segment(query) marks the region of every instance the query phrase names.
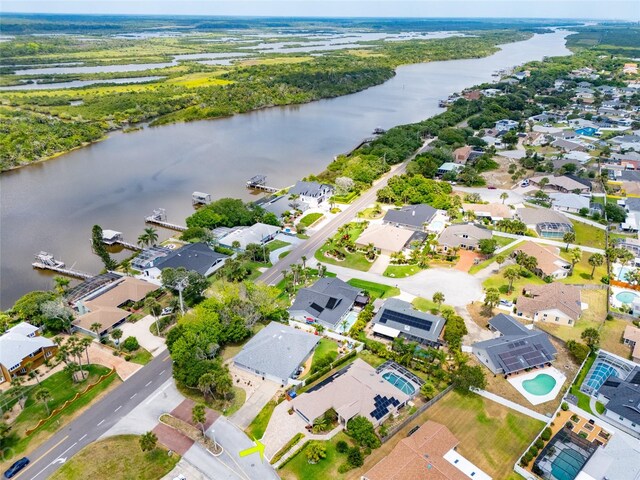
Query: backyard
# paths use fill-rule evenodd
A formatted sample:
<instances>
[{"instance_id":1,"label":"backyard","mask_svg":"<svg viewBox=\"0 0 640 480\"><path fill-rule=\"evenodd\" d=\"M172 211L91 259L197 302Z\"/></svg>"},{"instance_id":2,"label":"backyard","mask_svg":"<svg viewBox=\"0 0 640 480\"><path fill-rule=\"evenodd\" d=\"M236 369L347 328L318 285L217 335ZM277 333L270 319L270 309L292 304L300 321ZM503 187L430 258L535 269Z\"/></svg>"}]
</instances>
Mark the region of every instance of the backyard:
<instances>
[{"instance_id":1,"label":"backyard","mask_svg":"<svg viewBox=\"0 0 640 480\"><path fill-rule=\"evenodd\" d=\"M338 452L336 448L337 442L341 440L345 441L351 446L353 446L350 438L344 433L340 432L329 441L322 442L326 447L326 457L315 464L309 464L305 453L307 446L303 448L284 465L278 472L281 478L285 480L307 480L330 479L335 480L345 478L345 474L341 474L337 471L341 464L346 463L347 459L347 454Z\"/></svg>"},{"instance_id":2,"label":"backyard","mask_svg":"<svg viewBox=\"0 0 640 480\"><path fill-rule=\"evenodd\" d=\"M581 261L575 264L573 274L565 279L561 279L559 282L573 284L588 284L586 283L600 284L601 278L607 274L606 264L596 268L592 280L591 275L593 268L588 262L588 258L593 254L583 251ZM570 252L566 252L562 248L559 255L566 260L570 262Z\"/></svg>"},{"instance_id":3,"label":"backyard","mask_svg":"<svg viewBox=\"0 0 640 480\"><path fill-rule=\"evenodd\" d=\"M603 249L605 248L605 230L579 221L572 221L573 226L576 238L575 244L591 247Z\"/></svg>"},{"instance_id":4,"label":"backyard","mask_svg":"<svg viewBox=\"0 0 640 480\"><path fill-rule=\"evenodd\" d=\"M354 278L347 281L348 284L356 288L360 288L368 293L372 300L379 299L377 298L384 299L396 296L400 294L400 290L396 287Z\"/></svg>"},{"instance_id":5,"label":"backyard","mask_svg":"<svg viewBox=\"0 0 640 480\"><path fill-rule=\"evenodd\" d=\"M108 438L88 445L68 461L50 478L54 480L81 480L89 478L93 480L117 480L122 479L153 480L161 478L173 469L180 459L179 455L175 454L168 456L166 448L159 446L150 452L143 452L140 447L138 435L122 435Z\"/></svg>"}]
</instances>

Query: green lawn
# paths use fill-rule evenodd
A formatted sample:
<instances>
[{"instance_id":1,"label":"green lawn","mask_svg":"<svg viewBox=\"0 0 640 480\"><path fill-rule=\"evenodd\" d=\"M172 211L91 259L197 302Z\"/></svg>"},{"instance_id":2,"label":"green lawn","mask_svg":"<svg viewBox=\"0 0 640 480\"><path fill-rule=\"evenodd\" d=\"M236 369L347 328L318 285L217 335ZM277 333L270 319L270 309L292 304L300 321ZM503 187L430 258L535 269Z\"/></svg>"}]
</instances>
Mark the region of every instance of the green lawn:
<instances>
[{"instance_id":1,"label":"green lawn","mask_svg":"<svg viewBox=\"0 0 640 480\"><path fill-rule=\"evenodd\" d=\"M513 299L518 297L524 286L531 284L540 285L545 283L542 279L533 274L529 277L520 277L513 282L511 294L507 294L509 283L509 281L504 278L503 273L507 267L503 266L499 272L486 279L482 284L483 288L489 288L493 287L499 290L502 298L508 298Z\"/></svg>"},{"instance_id":2,"label":"green lawn","mask_svg":"<svg viewBox=\"0 0 640 480\"><path fill-rule=\"evenodd\" d=\"M584 410L589 413L593 414L590 407L590 397L579 390L579 388L582 384L586 376L595 360L596 355L592 353L588 358L584 365L582 369L578 374L575 381L571 387L570 393L576 396L578 400L578 407Z\"/></svg>"},{"instance_id":3,"label":"green lawn","mask_svg":"<svg viewBox=\"0 0 640 480\"><path fill-rule=\"evenodd\" d=\"M604 249L605 247L605 230L596 227L579 221L572 221L576 238L575 244Z\"/></svg>"},{"instance_id":4,"label":"green lawn","mask_svg":"<svg viewBox=\"0 0 640 480\"><path fill-rule=\"evenodd\" d=\"M335 248L333 245L329 245L325 243L322 247L315 252L315 258L319 261L325 263L344 267L362 271L368 271L371 267L372 263L367 260L364 253L356 251L355 253L348 252L343 248L338 248L338 250L345 254L345 258L340 261L330 257L326 257L324 253ZM362 232L364 230L360 227L352 227L350 230L351 239L355 241Z\"/></svg>"},{"instance_id":5,"label":"green lawn","mask_svg":"<svg viewBox=\"0 0 640 480\"><path fill-rule=\"evenodd\" d=\"M592 280L591 275L593 268L590 264L589 266L588 260L592 253L586 252L583 251L581 261L574 266L573 274L569 277L559 280L563 283L576 284L582 284L593 283L600 284L600 280L606 273L606 264L595 269L594 276ZM560 252L560 256L570 262L570 252L565 252L564 247Z\"/></svg>"},{"instance_id":6,"label":"green lawn","mask_svg":"<svg viewBox=\"0 0 640 480\"><path fill-rule=\"evenodd\" d=\"M318 344L314 352L312 360L312 369L318 362L324 358L329 355L337 357L338 345L335 341L327 338L322 338ZM335 356L331 353L335 351Z\"/></svg>"},{"instance_id":7,"label":"green lawn","mask_svg":"<svg viewBox=\"0 0 640 480\"><path fill-rule=\"evenodd\" d=\"M437 310L439 309L437 304L431 300L420 297L416 297L413 301L412 304L414 308L423 312L429 312L434 309Z\"/></svg>"},{"instance_id":8,"label":"green lawn","mask_svg":"<svg viewBox=\"0 0 640 480\"><path fill-rule=\"evenodd\" d=\"M266 246L269 252L271 252L290 245L292 244L278 239L270 241L266 245Z\"/></svg>"},{"instance_id":9,"label":"green lawn","mask_svg":"<svg viewBox=\"0 0 640 480\"><path fill-rule=\"evenodd\" d=\"M275 400L270 400L260 411L245 431L249 436L250 438L258 440L262 438L267 427L270 419L277 404Z\"/></svg>"},{"instance_id":10,"label":"green lawn","mask_svg":"<svg viewBox=\"0 0 640 480\"><path fill-rule=\"evenodd\" d=\"M150 362L153 358L152 354L143 348L139 348L132 356L130 360L132 363L136 363L141 365L145 365Z\"/></svg>"},{"instance_id":11,"label":"green lawn","mask_svg":"<svg viewBox=\"0 0 640 480\"><path fill-rule=\"evenodd\" d=\"M492 238L495 240L499 248L506 246L516 241L516 239L500 236L494 235Z\"/></svg>"},{"instance_id":12,"label":"green lawn","mask_svg":"<svg viewBox=\"0 0 640 480\"><path fill-rule=\"evenodd\" d=\"M386 360L366 350L362 350L362 351L358 353L357 357L360 358L375 368L376 368L385 362Z\"/></svg>"},{"instance_id":13,"label":"green lawn","mask_svg":"<svg viewBox=\"0 0 640 480\"><path fill-rule=\"evenodd\" d=\"M385 277L396 278L402 278L411 276L419 273L422 269L416 265L389 265L383 274Z\"/></svg>"},{"instance_id":14,"label":"green lawn","mask_svg":"<svg viewBox=\"0 0 640 480\"><path fill-rule=\"evenodd\" d=\"M127 479L146 480L155 480L162 477L171 471L180 460L180 456L175 454L168 456L166 448L161 447L149 452L142 452L139 443L139 435L119 435L89 444L65 463L59 470L50 477L53 480L83 480L89 478L93 480L123 480Z\"/></svg>"},{"instance_id":15,"label":"green lawn","mask_svg":"<svg viewBox=\"0 0 640 480\"><path fill-rule=\"evenodd\" d=\"M281 478L285 480L308 480L331 479L336 480L345 478L345 475L338 473L338 469L341 464L346 463L347 458L347 454L339 453L336 449L336 443L341 440L346 441L351 447L353 444L350 439L345 433L340 432L329 441L322 442L326 445L326 458L322 459L316 464L309 464L305 452L306 446L303 448L282 467L278 472Z\"/></svg>"},{"instance_id":16,"label":"green lawn","mask_svg":"<svg viewBox=\"0 0 640 480\"><path fill-rule=\"evenodd\" d=\"M470 267L469 272L472 275L487 267L495 261L495 256L477 264ZM506 258L514 251L517 245L514 245L500 254ZM507 237L500 237L494 235L493 239L505 238ZM514 241L514 239L507 238L510 242Z\"/></svg>"},{"instance_id":17,"label":"green lawn","mask_svg":"<svg viewBox=\"0 0 640 480\"><path fill-rule=\"evenodd\" d=\"M384 299L396 296L400 294L400 290L396 287L354 278L346 282L350 285L356 288L360 288L368 293L372 300L378 299L379 298Z\"/></svg>"},{"instance_id":18,"label":"green lawn","mask_svg":"<svg viewBox=\"0 0 640 480\"><path fill-rule=\"evenodd\" d=\"M427 411L428 418L447 426L459 441L457 451L493 478L504 479L510 475L514 464L529 444L539 433L543 427L544 423L474 394L462 395L453 390Z\"/></svg>"},{"instance_id":19,"label":"green lawn","mask_svg":"<svg viewBox=\"0 0 640 480\"><path fill-rule=\"evenodd\" d=\"M311 213L306 215L299 220L299 223L305 227L309 227L325 215L321 214L323 213Z\"/></svg>"},{"instance_id":20,"label":"green lawn","mask_svg":"<svg viewBox=\"0 0 640 480\"><path fill-rule=\"evenodd\" d=\"M74 383L69 373L62 371L54 374L42 381L40 386L32 389L28 393L24 408L11 425L12 429L4 444L7 452L11 452L12 456L6 459L7 461L26 450L31 442L44 440L57 430L63 426L68 418L79 410L92 402L97 396L108 388L113 382L119 382L118 376L114 374L82 396L74 402L62 412L50 419L29 437L24 437L24 432L32 428L42 419L48 416L45 405L34 398L36 393L41 387L49 390L51 397L48 404L51 411L73 398L77 392L83 391L88 385L97 381L100 376L108 373L111 369L98 365L89 365L86 369L89 373L89 377L84 382Z\"/></svg>"},{"instance_id":21,"label":"green lawn","mask_svg":"<svg viewBox=\"0 0 640 480\"><path fill-rule=\"evenodd\" d=\"M290 252L290 249L289 251L285 251L279 254L278 258L281 259L285 258Z\"/></svg>"},{"instance_id":22,"label":"green lawn","mask_svg":"<svg viewBox=\"0 0 640 480\"><path fill-rule=\"evenodd\" d=\"M204 396L199 390L185 387L176 383L176 387L182 395L193 400L197 403L203 403L210 408L220 412L225 416L229 416L236 412L245 403L246 397L246 391L239 387L232 387L233 397L231 400L224 401L216 399L213 401L205 398Z\"/></svg>"}]
</instances>

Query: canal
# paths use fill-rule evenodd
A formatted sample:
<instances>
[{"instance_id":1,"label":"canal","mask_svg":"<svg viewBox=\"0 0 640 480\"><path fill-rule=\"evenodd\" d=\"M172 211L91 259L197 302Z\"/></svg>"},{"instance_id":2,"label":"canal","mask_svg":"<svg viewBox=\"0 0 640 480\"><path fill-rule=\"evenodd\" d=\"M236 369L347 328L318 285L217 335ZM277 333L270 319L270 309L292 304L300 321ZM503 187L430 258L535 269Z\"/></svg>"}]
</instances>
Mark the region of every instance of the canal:
<instances>
[{"instance_id":1,"label":"canal","mask_svg":"<svg viewBox=\"0 0 640 480\"><path fill-rule=\"evenodd\" d=\"M570 54L565 45L566 30L547 34L538 34L526 41L504 45L498 53L481 59L459 60L410 65L398 68L396 76L384 84L352 95L295 106L272 108L221 119L149 128L129 133L114 133L105 141L68 153L53 160L5 173L0 177L0 302L3 309L9 308L18 297L31 290L51 288L51 275L31 270L33 255L42 249L80 270L98 273L102 264L90 250L89 240L92 224L123 232L125 239L134 242L144 227L144 217L159 207L166 208L169 221L180 223L192 212L191 195L193 191L209 192L215 198L228 197L253 198L244 187L246 180L258 173L266 174L269 185L286 186L309 174L322 171L335 155L349 149L379 126L385 128L421 120L440 112L437 101L454 92L492 79L493 72L532 60ZM160 231L161 238L168 237L172 232Z\"/></svg>"}]
</instances>

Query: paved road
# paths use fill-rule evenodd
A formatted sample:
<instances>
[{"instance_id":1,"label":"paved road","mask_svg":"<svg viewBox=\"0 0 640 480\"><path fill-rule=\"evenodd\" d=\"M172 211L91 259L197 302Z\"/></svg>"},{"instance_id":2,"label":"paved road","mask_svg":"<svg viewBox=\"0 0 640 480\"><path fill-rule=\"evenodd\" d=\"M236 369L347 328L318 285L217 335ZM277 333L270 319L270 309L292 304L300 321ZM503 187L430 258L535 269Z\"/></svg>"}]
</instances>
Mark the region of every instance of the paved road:
<instances>
[{"instance_id":1,"label":"paved road","mask_svg":"<svg viewBox=\"0 0 640 480\"><path fill-rule=\"evenodd\" d=\"M28 467L17 475L15 479L34 479L43 480L51 475L69 458L75 454L85 446L96 440L115 425L119 420L148 398L160 394L159 388L172 377L171 361L168 352L164 352L93 406L65 427L57 432L46 442L29 455L31 462Z\"/></svg>"},{"instance_id":2,"label":"paved road","mask_svg":"<svg viewBox=\"0 0 640 480\"><path fill-rule=\"evenodd\" d=\"M263 273L258 280L269 285L275 284L281 280L281 274L283 270L288 269L294 264L301 262L302 257L312 258L314 254L325 242L330 237L343 225L347 224L355 218L357 213L376 201L377 191L387 185L388 181L392 176L405 173L408 163L415 157L416 153L402 163L392 167L390 171L384 175L374 183L372 187L365 192L350 205L346 207L343 211L321 228L304 243L296 247L284 258L275 265ZM420 149L429 144L432 140L427 140Z\"/></svg>"}]
</instances>

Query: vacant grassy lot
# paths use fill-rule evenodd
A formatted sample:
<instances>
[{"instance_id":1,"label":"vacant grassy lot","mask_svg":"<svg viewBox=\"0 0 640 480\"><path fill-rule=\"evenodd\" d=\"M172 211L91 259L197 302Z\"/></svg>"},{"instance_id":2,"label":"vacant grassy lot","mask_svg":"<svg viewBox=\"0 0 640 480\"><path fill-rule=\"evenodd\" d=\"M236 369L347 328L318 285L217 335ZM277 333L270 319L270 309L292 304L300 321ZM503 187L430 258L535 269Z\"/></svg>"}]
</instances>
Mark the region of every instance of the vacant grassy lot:
<instances>
[{"instance_id":1,"label":"vacant grassy lot","mask_svg":"<svg viewBox=\"0 0 640 480\"><path fill-rule=\"evenodd\" d=\"M309 227L324 216L322 213L311 213L306 215L300 219L299 223L305 227Z\"/></svg>"},{"instance_id":2,"label":"vacant grassy lot","mask_svg":"<svg viewBox=\"0 0 640 480\"><path fill-rule=\"evenodd\" d=\"M373 301L374 300L379 298L384 299L396 296L400 294L400 290L396 287L354 278L348 281L347 283L355 288L359 288L367 292Z\"/></svg>"},{"instance_id":3,"label":"vacant grassy lot","mask_svg":"<svg viewBox=\"0 0 640 480\"><path fill-rule=\"evenodd\" d=\"M83 480L87 479L98 480L126 480L130 479L143 480L155 480L162 477L172 470L181 458L176 453L169 457L165 448L160 446L151 452L143 452L139 445L139 435L124 435L112 437L90 444L69 460L50 478L54 480Z\"/></svg>"},{"instance_id":4,"label":"vacant grassy lot","mask_svg":"<svg viewBox=\"0 0 640 480\"><path fill-rule=\"evenodd\" d=\"M605 232L604 230L588 224L577 221L572 221L573 226L576 237L575 244L604 249L605 247Z\"/></svg>"},{"instance_id":5,"label":"vacant grassy lot","mask_svg":"<svg viewBox=\"0 0 640 480\"><path fill-rule=\"evenodd\" d=\"M270 400L261 410L248 427L245 431L251 439L258 439L258 440L262 438L267 427L270 419L277 404L275 400Z\"/></svg>"},{"instance_id":6,"label":"vacant grassy lot","mask_svg":"<svg viewBox=\"0 0 640 480\"><path fill-rule=\"evenodd\" d=\"M316 464L309 464L305 453L306 447L294 456L282 469L278 470L280 477L285 480L310 480L329 479L336 480L345 478L345 474L338 473L338 469L341 464L346 463L347 457L347 453L339 453L336 449L336 443L341 440L346 441L350 446L354 446L351 440L345 433L340 432L329 441L323 442L326 446L326 458L322 459Z\"/></svg>"},{"instance_id":7,"label":"vacant grassy lot","mask_svg":"<svg viewBox=\"0 0 640 480\"><path fill-rule=\"evenodd\" d=\"M418 273L422 270L419 266L415 265L389 265L383 274L384 276L394 278L401 278L408 277L414 275Z\"/></svg>"}]
</instances>

